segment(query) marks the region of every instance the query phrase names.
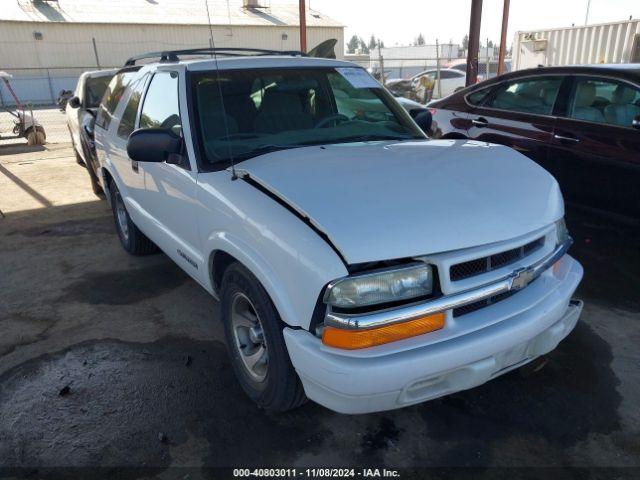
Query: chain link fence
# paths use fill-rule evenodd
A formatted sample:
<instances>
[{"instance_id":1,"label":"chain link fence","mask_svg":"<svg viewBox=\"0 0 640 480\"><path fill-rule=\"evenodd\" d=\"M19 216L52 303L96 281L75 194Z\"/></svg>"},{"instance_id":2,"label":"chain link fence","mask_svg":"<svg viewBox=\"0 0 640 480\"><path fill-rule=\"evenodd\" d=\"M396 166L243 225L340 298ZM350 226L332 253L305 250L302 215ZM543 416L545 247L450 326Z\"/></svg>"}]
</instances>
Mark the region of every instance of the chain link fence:
<instances>
[{"instance_id":1,"label":"chain link fence","mask_svg":"<svg viewBox=\"0 0 640 480\"><path fill-rule=\"evenodd\" d=\"M466 85L466 58L434 57L410 58L384 57L373 52L369 58L363 58L359 56L350 60L368 70L377 79L396 95L403 96L422 103L433 98L439 98L449 95L462 88ZM478 81L482 81L496 76L498 69L498 59L492 55L480 55L478 59ZM505 72L510 71L511 59L507 58L505 62ZM425 77L425 81L421 82L420 77ZM429 88L430 92L424 90Z\"/></svg>"}]
</instances>

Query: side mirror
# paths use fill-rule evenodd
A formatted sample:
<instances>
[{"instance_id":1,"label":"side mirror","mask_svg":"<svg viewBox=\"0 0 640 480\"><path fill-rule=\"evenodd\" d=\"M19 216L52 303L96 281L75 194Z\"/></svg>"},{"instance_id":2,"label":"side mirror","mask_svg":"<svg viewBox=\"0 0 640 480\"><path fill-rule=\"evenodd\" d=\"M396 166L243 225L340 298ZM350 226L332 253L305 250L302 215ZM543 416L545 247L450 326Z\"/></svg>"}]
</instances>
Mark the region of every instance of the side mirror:
<instances>
[{"instance_id":1,"label":"side mirror","mask_svg":"<svg viewBox=\"0 0 640 480\"><path fill-rule=\"evenodd\" d=\"M79 97L75 96L73 96L68 100L68 104L73 108L78 108L82 105L81 104Z\"/></svg>"},{"instance_id":2,"label":"side mirror","mask_svg":"<svg viewBox=\"0 0 640 480\"><path fill-rule=\"evenodd\" d=\"M163 162L179 164L182 157L182 152L183 142L182 138L174 133L170 130L161 128L149 128L147 129L139 129L133 132L129 137L127 144L127 153L131 160L139 162Z\"/></svg>"},{"instance_id":3,"label":"side mirror","mask_svg":"<svg viewBox=\"0 0 640 480\"><path fill-rule=\"evenodd\" d=\"M640 115L637 115L632 121L632 127L636 129L640 129Z\"/></svg>"},{"instance_id":4,"label":"side mirror","mask_svg":"<svg viewBox=\"0 0 640 480\"><path fill-rule=\"evenodd\" d=\"M431 126L433 121L431 112L428 110L421 110L414 116L414 120L419 127L428 135L430 134Z\"/></svg>"}]
</instances>

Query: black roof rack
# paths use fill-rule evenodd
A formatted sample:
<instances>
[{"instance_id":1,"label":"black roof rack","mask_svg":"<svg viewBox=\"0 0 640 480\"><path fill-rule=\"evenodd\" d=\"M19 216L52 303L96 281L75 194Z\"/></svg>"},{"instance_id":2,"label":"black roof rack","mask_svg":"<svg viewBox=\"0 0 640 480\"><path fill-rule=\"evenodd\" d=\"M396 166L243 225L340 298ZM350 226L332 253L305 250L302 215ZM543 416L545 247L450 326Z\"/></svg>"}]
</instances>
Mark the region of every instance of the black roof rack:
<instances>
[{"instance_id":1,"label":"black roof rack","mask_svg":"<svg viewBox=\"0 0 640 480\"><path fill-rule=\"evenodd\" d=\"M214 48L206 47L204 48L199 48L179 50L171 50L156 52L151 52L131 57L126 61L125 66L131 66L135 65L136 61L144 59L158 59L162 63L170 63L180 61L179 55L196 55L207 54L225 56L263 56L270 55L293 56L305 56L307 55L299 51L290 50L286 51L273 50L249 48Z\"/></svg>"}]
</instances>

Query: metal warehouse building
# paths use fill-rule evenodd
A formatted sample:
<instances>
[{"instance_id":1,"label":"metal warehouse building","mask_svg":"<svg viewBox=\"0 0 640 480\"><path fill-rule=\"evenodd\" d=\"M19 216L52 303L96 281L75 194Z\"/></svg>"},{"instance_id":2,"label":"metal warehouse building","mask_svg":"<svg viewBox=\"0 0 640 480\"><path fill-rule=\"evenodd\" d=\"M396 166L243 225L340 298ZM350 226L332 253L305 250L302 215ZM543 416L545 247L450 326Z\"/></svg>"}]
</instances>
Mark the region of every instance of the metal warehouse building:
<instances>
[{"instance_id":1,"label":"metal warehouse building","mask_svg":"<svg viewBox=\"0 0 640 480\"><path fill-rule=\"evenodd\" d=\"M640 20L634 19L628 21L535 31L522 31L516 33L513 45L513 69L533 68L539 65L548 66L580 64L619 63L640 63Z\"/></svg>"},{"instance_id":2,"label":"metal warehouse building","mask_svg":"<svg viewBox=\"0 0 640 480\"><path fill-rule=\"evenodd\" d=\"M35 104L53 103L60 89L72 89L80 73L87 70L120 66L132 55L155 50L209 46L210 42L209 17L211 21L211 30L216 47L245 47L298 50L300 46L298 8L297 2L285 3L265 0L103 0L2 0L0 11L0 68L14 75L13 85L21 99ZM337 38L336 54L340 59L343 55L344 38L343 25L317 11L307 9L307 44L310 48L327 39ZM6 92L1 92L0 103L9 103Z\"/></svg>"}]
</instances>

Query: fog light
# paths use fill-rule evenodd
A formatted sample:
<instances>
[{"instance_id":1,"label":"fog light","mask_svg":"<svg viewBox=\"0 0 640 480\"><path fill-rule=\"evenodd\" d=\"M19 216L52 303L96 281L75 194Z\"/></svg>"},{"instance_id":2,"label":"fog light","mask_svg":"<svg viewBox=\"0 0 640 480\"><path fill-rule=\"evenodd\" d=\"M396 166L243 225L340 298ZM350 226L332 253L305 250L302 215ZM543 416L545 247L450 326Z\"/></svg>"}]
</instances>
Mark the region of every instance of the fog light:
<instances>
[{"instance_id":1,"label":"fog light","mask_svg":"<svg viewBox=\"0 0 640 480\"><path fill-rule=\"evenodd\" d=\"M445 316L444 312L434 314L418 318L409 321L368 329L344 329L328 326L325 327L323 331L322 340L325 345L337 348L352 350L365 348L388 343L438 330L443 328Z\"/></svg>"}]
</instances>

